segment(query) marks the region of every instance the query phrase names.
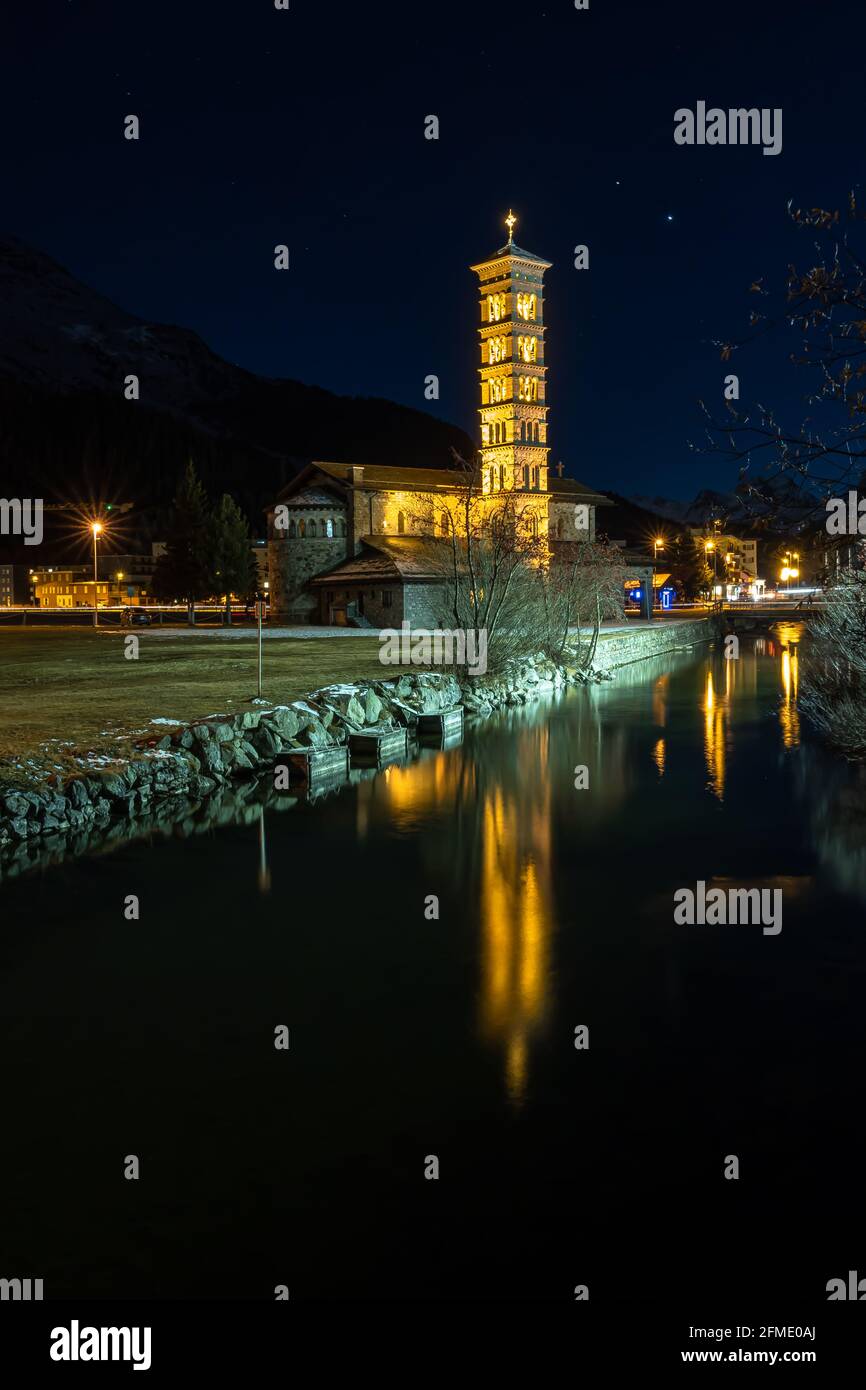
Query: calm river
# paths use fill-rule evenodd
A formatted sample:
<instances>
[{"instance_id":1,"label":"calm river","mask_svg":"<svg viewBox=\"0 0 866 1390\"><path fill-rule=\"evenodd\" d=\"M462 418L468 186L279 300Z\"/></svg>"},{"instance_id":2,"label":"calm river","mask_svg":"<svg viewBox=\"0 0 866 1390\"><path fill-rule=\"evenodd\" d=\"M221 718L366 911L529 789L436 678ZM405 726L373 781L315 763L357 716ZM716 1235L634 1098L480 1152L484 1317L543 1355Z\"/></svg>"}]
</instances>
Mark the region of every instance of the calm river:
<instances>
[{"instance_id":1,"label":"calm river","mask_svg":"<svg viewBox=\"0 0 866 1390\"><path fill-rule=\"evenodd\" d=\"M669 1300L685 1289L749 1291L822 1302L827 1279L866 1260L862 1197L866 859L866 790L856 771L820 751L797 712L799 628L743 643L737 662L705 648L626 669L614 683L495 718L469 731L461 747L425 753L326 798L264 813L265 868L256 824L126 846L2 885L3 1140L0 1275L43 1277L46 1296L270 1298L279 1283L296 1299L563 1298L584 1282L595 1300ZM783 889L783 931L770 937L757 926L676 926L672 894L699 881ZM124 919L126 895L140 896L141 920ZM740 1181L724 1180L726 1155L739 1156ZM122 1176L128 1154L140 1159L139 1181ZM589 768L589 789L575 790L575 766ZM289 1027L289 1050L273 1047L278 1025ZM439 1181L423 1176L430 1155L439 1158ZM589 1049L574 1048L578 1026L589 1028ZM438 921L424 915L431 894L439 899Z\"/></svg>"}]
</instances>

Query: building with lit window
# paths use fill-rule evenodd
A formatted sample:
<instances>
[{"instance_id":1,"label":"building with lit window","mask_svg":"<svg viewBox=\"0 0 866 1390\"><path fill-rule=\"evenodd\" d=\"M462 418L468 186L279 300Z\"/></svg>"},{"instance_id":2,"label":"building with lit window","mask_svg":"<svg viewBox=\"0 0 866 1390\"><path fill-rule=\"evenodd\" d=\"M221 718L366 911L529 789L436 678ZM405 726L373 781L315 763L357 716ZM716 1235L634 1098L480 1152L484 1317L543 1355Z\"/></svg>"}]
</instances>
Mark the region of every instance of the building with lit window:
<instances>
[{"instance_id":1,"label":"building with lit window","mask_svg":"<svg viewBox=\"0 0 866 1390\"><path fill-rule=\"evenodd\" d=\"M0 564L0 607L7 607L28 605L31 601L30 570L28 565L10 563L12 564Z\"/></svg>"},{"instance_id":2,"label":"building with lit window","mask_svg":"<svg viewBox=\"0 0 866 1390\"><path fill-rule=\"evenodd\" d=\"M33 599L40 608L68 609L93 606L95 586L97 607L137 605L147 601L147 589L139 581L134 582L121 570L112 571L111 577L100 577L94 587L91 568L85 566L54 566L31 571L30 577Z\"/></svg>"}]
</instances>

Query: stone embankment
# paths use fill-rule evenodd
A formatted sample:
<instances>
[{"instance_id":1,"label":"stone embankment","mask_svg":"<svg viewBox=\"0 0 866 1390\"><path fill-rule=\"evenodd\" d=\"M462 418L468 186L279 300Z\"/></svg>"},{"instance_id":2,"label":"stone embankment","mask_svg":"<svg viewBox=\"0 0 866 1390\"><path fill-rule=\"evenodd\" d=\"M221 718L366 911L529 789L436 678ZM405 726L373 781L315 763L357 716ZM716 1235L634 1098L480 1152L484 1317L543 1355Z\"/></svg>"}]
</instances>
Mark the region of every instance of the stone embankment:
<instances>
[{"instance_id":1,"label":"stone embankment","mask_svg":"<svg viewBox=\"0 0 866 1390\"><path fill-rule=\"evenodd\" d=\"M413 727L420 716L462 705L468 716L481 717L572 685L607 679L618 666L708 640L716 633L711 621L658 624L658 628L613 634L599 642L593 670L588 674L575 665L559 666L541 654L513 662L504 673L478 678L420 670L388 680L325 687L284 707L263 702L239 714L212 717L168 729L163 736L142 740L139 756L96 767L86 766L81 774L49 783L28 779L24 768L0 790L0 862L18 872L37 860L39 846L76 852L107 827L156 818L181 822L219 792L242 779L251 780L273 766L279 755L297 748L344 745L351 731Z\"/></svg>"},{"instance_id":2,"label":"stone embankment","mask_svg":"<svg viewBox=\"0 0 866 1390\"><path fill-rule=\"evenodd\" d=\"M4 860L16 859L25 867L31 842L89 835L120 819L127 821L151 815L158 807L182 819L195 804L199 804L236 779L252 777L271 768L282 753L301 748L322 748L345 744L352 731L414 727L419 716L462 705L469 715L484 716L505 706L523 704L535 696L556 691L572 680L583 680L579 672L559 667L541 655L514 663L511 669L496 677L459 680L454 674L423 672L405 674L391 680L324 687L284 707L263 702L239 714L211 717L167 730L164 735L142 741L139 756L87 770L52 785L29 782L23 771L19 782L0 791L0 849Z\"/></svg>"}]
</instances>

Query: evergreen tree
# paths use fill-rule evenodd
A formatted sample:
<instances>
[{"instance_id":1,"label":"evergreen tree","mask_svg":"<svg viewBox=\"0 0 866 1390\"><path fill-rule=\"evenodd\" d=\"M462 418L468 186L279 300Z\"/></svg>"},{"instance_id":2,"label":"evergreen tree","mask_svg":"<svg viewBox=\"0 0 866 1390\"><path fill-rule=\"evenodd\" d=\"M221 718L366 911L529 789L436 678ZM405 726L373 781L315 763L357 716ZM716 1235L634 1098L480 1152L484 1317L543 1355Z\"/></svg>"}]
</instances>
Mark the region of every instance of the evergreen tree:
<instances>
[{"instance_id":1,"label":"evergreen tree","mask_svg":"<svg viewBox=\"0 0 866 1390\"><path fill-rule=\"evenodd\" d=\"M684 532L676 535L666 543L666 547L660 558L665 568L669 569L673 579L680 587L680 596L687 600L693 600L710 587L712 582L712 567L708 566L702 546L690 533Z\"/></svg>"},{"instance_id":2,"label":"evergreen tree","mask_svg":"<svg viewBox=\"0 0 866 1390\"><path fill-rule=\"evenodd\" d=\"M188 620L191 625L195 623L195 602L212 592L212 566L210 562L210 545L211 541L206 494L190 458L177 490L166 540L166 554L159 559L154 578L155 591L163 597L184 599L188 607Z\"/></svg>"},{"instance_id":3,"label":"evergreen tree","mask_svg":"<svg viewBox=\"0 0 866 1390\"><path fill-rule=\"evenodd\" d=\"M213 571L213 586L217 593L225 593L225 624L231 624L231 592L245 598L257 589L257 571L251 545L248 523L243 513L230 495L224 493L211 518L211 539L210 548Z\"/></svg>"}]
</instances>

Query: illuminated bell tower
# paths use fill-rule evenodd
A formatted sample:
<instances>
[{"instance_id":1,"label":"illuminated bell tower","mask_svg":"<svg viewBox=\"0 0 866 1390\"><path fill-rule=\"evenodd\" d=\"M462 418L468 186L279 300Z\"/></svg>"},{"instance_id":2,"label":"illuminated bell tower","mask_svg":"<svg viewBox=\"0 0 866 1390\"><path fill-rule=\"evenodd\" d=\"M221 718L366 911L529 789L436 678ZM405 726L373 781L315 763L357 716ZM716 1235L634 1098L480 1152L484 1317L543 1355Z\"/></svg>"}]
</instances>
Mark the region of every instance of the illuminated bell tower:
<instances>
[{"instance_id":1,"label":"illuminated bell tower","mask_svg":"<svg viewBox=\"0 0 866 1390\"><path fill-rule=\"evenodd\" d=\"M547 492L547 416L543 313L543 274L553 264L517 246L513 240L514 214L507 215L508 242L488 259L470 267L479 277L480 313L481 468L483 492L512 491Z\"/></svg>"}]
</instances>

